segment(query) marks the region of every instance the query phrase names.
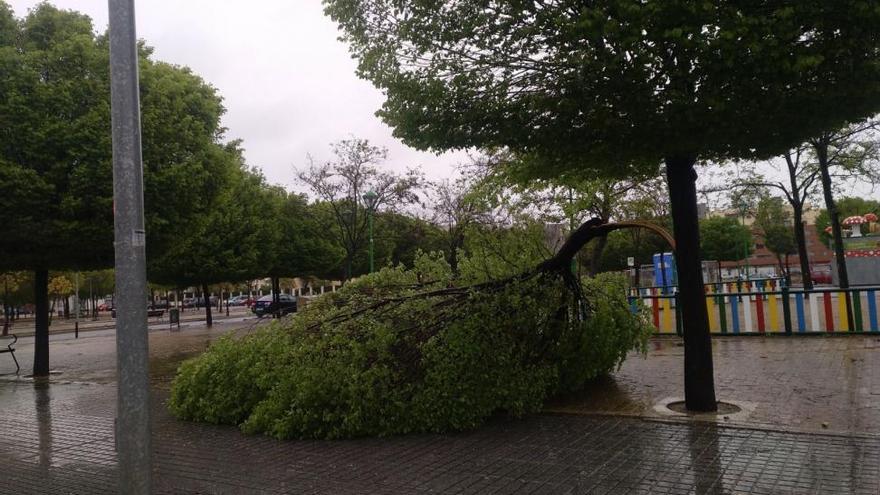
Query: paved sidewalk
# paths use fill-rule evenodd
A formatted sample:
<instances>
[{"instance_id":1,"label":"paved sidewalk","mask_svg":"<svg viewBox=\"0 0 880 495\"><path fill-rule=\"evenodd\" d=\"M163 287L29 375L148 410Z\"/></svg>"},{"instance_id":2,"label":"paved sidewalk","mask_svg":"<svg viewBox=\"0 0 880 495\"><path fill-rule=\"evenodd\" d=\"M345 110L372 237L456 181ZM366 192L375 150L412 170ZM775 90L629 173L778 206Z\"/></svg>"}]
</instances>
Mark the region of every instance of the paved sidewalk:
<instances>
[{"instance_id":1,"label":"paved sidewalk","mask_svg":"<svg viewBox=\"0 0 880 495\"><path fill-rule=\"evenodd\" d=\"M168 379L181 358L200 352L208 342L229 330L151 334L155 493L321 493L332 494L390 493L686 494L880 494L880 437L876 436L877 353L872 338L757 339L717 340L715 350L719 397L753 402L753 412L733 424L676 420L655 412L652 405L668 396L681 395L681 349L672 341L655 341L647 359L630 358L613 378L597 383L590 392L554 403L578 414L545 413L518 420L498 418L476 431L452 435L423 435L344 441L283 441L243 435L235 428L176 421L165 409ZM112 434L115 398L112 336L53 343L53 362L63 373L47 384L0 376L0 464L4 478L0 493L114 493L116 469ZM783 431L793 414L810 404L820 404L812 422L836 411L850 419L834 423L838 428L812 427L810 420L796 423L813 433ZM837 401L849 400L854 412L843 413Z\"/></svg>"},{"instance_id":2,"label":"paved sidewalk","mask_svg":"<svg viewBox=\"0 0 880 495\"><path fill-rule=\"evenodd\" d=\"M796 431L880 435L880 336L842 336L828 337L712 337L717 399L742 405L746 409L743 414L704 419L737 425ZM620 370L609 377L598 381L581 393L554 401L547 408L552 411L575 413L604 413L656 418L675 418L671 414L657 411L657 404L669 399L683 397L683 349L678 338L656 338L651 343L647 358L631 354Z\"/></svg>"},{"instance_id":3,"label":"paved sidewalk","mask_svg":"<svg viewBox=\"0 0 880 495\"><path fill-rule=\"evenodd\" d=\"M874 440L824 435L801 435L694 424L657 423L628 418L568 415L538 415L520 421L500 419L474 432L455 435L416 435L397 438L326 442L316 441L277 441L264 437L245 437L233 428L183 423L168 416L159 398L154 406L154 476L157 493L313 493L330 494L481 493L630 493L877 494L880 486L880 443ZM99 415L88 403L103 402L112 387L101 386L60 397L45 388L31 386L36 405L31 411L5 410L1 413L8 433L0 438L0 456L6 481L0 485L0 493L112 493L116 489L111 410Z\"/></svg>"}]
</instances>

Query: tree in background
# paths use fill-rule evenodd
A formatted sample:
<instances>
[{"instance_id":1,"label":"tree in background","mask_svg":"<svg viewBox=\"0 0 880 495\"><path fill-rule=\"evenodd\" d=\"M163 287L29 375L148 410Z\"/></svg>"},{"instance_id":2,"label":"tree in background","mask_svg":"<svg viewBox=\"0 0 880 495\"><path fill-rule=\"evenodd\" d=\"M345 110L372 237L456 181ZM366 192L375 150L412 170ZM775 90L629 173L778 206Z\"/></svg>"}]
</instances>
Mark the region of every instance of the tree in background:
<instances>
[{"instance_id":1,"label":"tree in background","mask_svg":"<svg viewBox=\"0 0 880 495\"><path fill-rule=\"evenodd\" d=\"M650 263L654 254L669 251L670 247L666 240L652 232L642 229L627 229L610 233L607 237L608 243L600 262L600 271L620 271L628 268L627 258L632 257L636 267L634 285L640 285L640 266L644 263ZM666 230L672 230L671 219L669 215L669 201L665 181L661 176L642 182L634 193L629 196L620 204L615 213L615 218L620 221L639 221L652 223Z\"/></svg>"},{"instance_id":2,"label":"tree in background","mask_svg":"<svg viewBox=\"0 0 880 495\"><path fill-rule=\"evenodd\" d=\"M0 223L4 232L0 237L0 269L34 270L36 314L34 376L47 376L49 369L48 314L49 270L86 270L110 267L113 262L112 175L109 96L109 48L106 36L96 36L88 16L40 3L23 19L15 19L10 8L0 1L0 67L5 68L0 83ZM221 100L215 90L187 69L152 61L149 48L140 47L145 211L148 256L155 257L171 244L203 211L204 198L213 194L216 175L208 146L220 136Z\"/></svg>"},{"instance_id":3,"label":"tree in background","mask_svg":"<svg viewBox=\"0 0 880 495\"><path fill-rule=\"evenodd\" d=\"M804 290L812 290L813 286L810 267L803 216L805 206L809 200L815 198L820 187L820 170L816 161L812 159L806 147L800 146L781 154L782 162L775 160L766 162L765 166L779 172L785 171L785 179L776 180L758 172L744 164L737 167L738 174L734 177L727 177L724 185L719 187L726 189L732 187L752 189L756 194L763 190L774 189L782 193L793 211L793 230L801 271Z\"/></svg>"},{"instance_id":4,"label":"tree in background","mask_svg":"<svg viewBox=\"0 0 880 495\"><path fill-rule=\"evenodd\" d=\"M835 202L839 217L844 219L850 216L863 215L870 213L880 216L880 201L856 197L843 197ZM831 226L830 216L827 209L821 209L816 220L816 228L821 241L827 245L833 237L826 232L827 227Z\"/></svg>"},{"instance_id":5,"label":"tree in background","mask_svg":"<svg viewBox=\"0 0 880 495\"><path fill-rule=\"evenodd\" d=\"M511 153L499 153L476 165L483 169L477 190L480 194L494 196L488 202L494 206L502 205L520 217L532 217L548 223L566 224L570 232L589 218L598 218L605 222L622 218L622 208L625 203L646 195L653 195L651 190L658 186L659 170L647 171L631 178L621 179L591 178L570 174L550 179L537 179L529 175L528 168L532 164L529 159L519 159ZM579 261L588 263L590 275L594 276L600 271L602 256L607 243L607 236L602 236L589 243L589 254L578 256ZM616 232L616 234L632 235L627 233Z\"/></svg>"},{"instance_id":6,"label":"tree in background","mask_svg":"<svg viewBox=\"0 0 880 495\"><path fill-rule=\"evenodd\" d=\"M343 257L342 251L335 243L331 234L333 226L332 219L317 205L309 205L305 196L286 192L279 188L273 188L275 208L270 227L277 230L277 238L274 244L263 246L260 251L265 263L260 273L271 277L274 297L277 303L280 292L280 278L285 277L305 277L310 276L325 277L336 269Z\"/></svg>"},{"instance_id":7,"label":"tree in background","mask_svg":"<svg viewBox=\"0 0 880 495\"><path fill-rule=\"evenodd\" d=\"M14 313L13 302L13 296L26 277L26 272L8 272L4 273L0 273L0 288L2 288L3 300L3 310L4 320L2 332L4 336L8 334L9 325Z\"/></svg>"},{"instance_id":8,"label":"tree in background","mask_svg":"<svg viewBox=\"0 0 880 495\"><path fill-rule=\"evenodd\" d=\"M222 164L223 173L214 179L218 185L218 194L207 203L204 215L190 222L187 234L178 238L163 255L148 261L148 273L151 281L177 286L201 286L204 301L207 325L212 326L212 312L209 285L230 281L243 281L267 274L273 263L266 253L277 247L280 237L280 227L277 223L281 213L277 191L270 190L262 175L246 167L236 142L225 147L215 146L213 158L215 164Z\"/></svg>"},{"instance_id":9,"label":"tree in background","mask_svg":"<svg viewBox=\"0 0 880 495\"><path fill-rule=\"evenodd\" d=\"M763 3L679 2L608 0L588 3L570 0L551 3L463 1L403 4L392 0L327 0L326 11L339 24L354 56L359 59L358 74L381 88L386 100L379 114L409 146L439 150L460 148L509 149L535 158L531 174L551 179L573 171L606 176L629 177L665 161L676 242L685 347L685 399L689 410L716 411L711 347L700 262L695 166L699 161L771 157L829 128L868 117L880 109L880 13L871 3L855 0L792 3L773 7Z\"/></svg>"},{"instance_id":10,"label":"tree in background","mask_svg":"<svg viewBox=\"0 0 880 495\"><path fill-rule=\"evenodd\" d=\"M459 253L465 246L466 236L469 230L476 225L487 222L488 213L482 204L473 197L474 182L479 179L471 174L457 178L453 181L448 180L432 183L430 187L430 193L432 197L433 222L442 232L442 245L452 271L457 274Z\"/></svg>"},{"instance_id":11,"label":"tree in background","mask_svg":"<svg viewBox=\"0 0 880 495\"><path fill-rule=\"evenodd\" d=\"M753 250L752 234L748 227L741 225L737 218L727 217L713 217L702 220L700 224L701 251L703 260L732 261L737 261L749 256Z\"/></svg>"},{"instance_id":12,"label":"tree in background","mask_svg":"<svg viewBox=\"0 0 880 495\"><path fill-rule=\"evenodd\" d=\"M798 248L795 236L795 231L792 227L792 215L784 208L784 200L779 197L772 197L768 196L761 199L757 208L754 225L762 237L766 248L776 256L778 268L789 286L791 281L788 260L789 256L798 252Z\"/></svg>"},{"instance_id":13,"label":"tree in background","mask_svg":"<svg viewBox=\"0 0 880 495\"><path fill-rule=\"evenodd\" d=\"M376 194L373 211L394 210L419 201L415 191L422 183L422 175L413 169L402 175L380 170L378 166L387 158L387 149L373 146L365 139L352 138L336 142L331 147L336 159L319 164L309 157L309 168L298 173L299 180L310 188L319 201L328 205L334 217L338 243L345 252L344 276L347 280L353 276L353 264L355 256L366 247L369 212L363 197L369 190Z\"/></svg>"},{"instance_id":14,"label":"tree in background","mask_svg":"<svg viewBox=\"0 0 880 495\"><path fill-rule=\"evenodd\" d=\"M820 174L823 195L832 230L833 248L838 274L839 287L848 288L849 284L844 252L839 212L835 203L832 177L836 167L845 176L857 176L875 183L880 179L880 168L877 163L880 156L880 144L875 134L878 123L873 120L861 123L850 125L842 129L823 132L808 141L816 158ZM848 316L851 321L853 316L848 312ZM849 321L850 329L854 322ZM849 300L849 293L845 294Z\"/></svg>"},{"instance_id":15,"label":"tree in background","mask_svg":"<svg viewBox=\"0 0 880 495\"><path fill-rule=\"evenodd\" d=\"M66 297L74 293L74 285L68 278L63 275L56 275L49 280L48 287L48 293L51 298L50 319L51 321L51 315L54 315L56 305L59 299L61 299L64 306L64 311L66 315L68 312Z\"/></svg>"}]
</instances>

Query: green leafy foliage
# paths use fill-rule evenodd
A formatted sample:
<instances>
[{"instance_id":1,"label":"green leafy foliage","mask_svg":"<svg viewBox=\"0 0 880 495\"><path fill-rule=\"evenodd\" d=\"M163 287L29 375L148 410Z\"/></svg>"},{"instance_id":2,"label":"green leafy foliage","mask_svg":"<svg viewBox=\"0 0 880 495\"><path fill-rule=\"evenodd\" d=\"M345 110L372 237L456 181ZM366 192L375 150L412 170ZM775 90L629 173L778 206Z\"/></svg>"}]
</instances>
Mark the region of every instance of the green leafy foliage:
<instances>
[{"instance_id":1,"label":"green leafy foliage","mask_svg":"<svg viewBox=\"0 0 880 495\"><path fill-rule=\"evenodd\" d=\"M548 395L581 387L585 381L617 367L631 348L643 348L649 331L642 318L629 313L622 281L609 275L582 284L588 306L572 306L572 294L557 273L540 271L500 281L484 279L479 285L460 285L441 253L418 255L412 268L390 267L352 281L338 291L318 298L294 316L240 339L225 338L212 346L204 355L183 363L173 384L170 408L178 418L238 425L246 432L267 434L279 438L330 438L464 430L476 427L496 412L518 416L539 410ZM584 320L574 316L583 311Z\"/></svg>"},{"instance_id":2,"label":"green leafy foliage","mask_svg":"<svg viewBox=\"0 0 880 495\"><path fill-rule=\"evenodd\" d=\"M755 219L755 226L759 229L764 241L765 246L768 250L776 255L778 259L796 253L797 249L791 213L783 205L783 199L778 197L765 197L759 202Z\"/></svg>"},{"instance_id":3,"label":"green leafy foliage","mask_svg":"<svg viewBox=\"0 0 880 495\"><path fill-rule=\"evenodd\" d=\"M714 217L700 221L700 235L702 256L704 260L733 261L746 258L752 252L754 245L749 228L740 224L736 218L728 217Z\"/></svg>"}]
</instances>

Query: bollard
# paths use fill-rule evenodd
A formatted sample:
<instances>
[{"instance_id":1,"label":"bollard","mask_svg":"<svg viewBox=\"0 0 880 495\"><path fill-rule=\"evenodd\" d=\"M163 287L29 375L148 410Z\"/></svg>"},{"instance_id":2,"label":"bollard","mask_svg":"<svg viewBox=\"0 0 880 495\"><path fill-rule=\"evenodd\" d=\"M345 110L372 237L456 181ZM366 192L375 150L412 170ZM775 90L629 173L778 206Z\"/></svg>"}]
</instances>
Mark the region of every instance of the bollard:
<instances>
[{"instance_id":1,"label":"bollard","mask_svg":"<svg viewBox=\"0 0 880 495\"><path fill-rule=\"evenodd\" d=\"M78 322L79 321L75 322L75 338L78 338Z\"/></svg>"}]
</instances>

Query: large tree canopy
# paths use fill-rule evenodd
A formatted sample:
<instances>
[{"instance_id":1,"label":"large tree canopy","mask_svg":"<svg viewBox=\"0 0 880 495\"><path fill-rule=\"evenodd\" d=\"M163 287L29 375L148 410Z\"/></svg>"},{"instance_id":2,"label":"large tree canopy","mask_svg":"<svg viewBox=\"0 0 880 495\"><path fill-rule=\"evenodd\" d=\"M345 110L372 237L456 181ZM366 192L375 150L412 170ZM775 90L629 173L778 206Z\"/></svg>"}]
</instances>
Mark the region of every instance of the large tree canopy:
<instances>
[{"instance_id":1,"label":"large tree canopy","mask_svg":"<svg viewBox=\"0 0 880 495\"><path fill-rule=\"evenodd\" d=\"M665 160L676 245L685 352L685 398L689 410L715 410L711 348L701 275L694 164L701 159L759 158L778 154L822 132L880 111L880 7L863 0L752 1L748 2L669 0L567 0L545 1L458 0L410 2L395 0L325 0L327 13L339 23L359 64L359 74L383 89L386 99L380 114L407 143L422 148L507 148L532 160L531 175L551 177L576 169L603 175L625 176Z\"/></svg>"},{"instance_id":2,"label":"large tree canopy","mask_svg":"<svg viewBox=\"0 0 880 495\"><path fill-rule=\"evenodd\" d=\"M0 237L0 263L15 269L87 269L111 266L113 257L112 180L109 93L109 49L106 37L96 35L89 17L41 3L24 19L16 20L7 6L0 1L0 114L0 220L4 232ZM145 211L148 249L152 257L164 250L203 210L204 198L217 193L219 168L210 151L222 132L219 122L224 110L215 89L185 68L154 61L150 49L142 45L140 52Z\"/></svg>"},{"instance_id":3,"label":"large tree canopy","mask_svg":"<svg viewBox=\"0 0 880 495\"><path fill-rule=\"evenodd\" d=\"M594 167L614 162L617 172L626 172L625 164L682 155L713 159L775 155L832 126L870 115L880 109L880 65L876 62L880 39L880 11L874 3L858 0L785 2L777 1L738 2L667 0L629 0L526 2L474 0L403 2L396 0L325 0L327 13L344 28L344 37L359 60L359 74L386 90L387 99L380 114L408 144L424 148L484 147L503 146L561 159L551 168L544 159L539 174L585 162Z\"/></svg>"},{"instance_id":4,"label":"large tree canopy","mask_svg":"<svg viewBox=\"0 0 880 495\"><path fill-rule=\"evenodd\" d=\"M113 201L110 118L109 44L107 37L97 35L88 16L40 3L22 19L16 19L8 6L0 0L0 215L0 269L34 270L37 312L34 375L48 375L48 271L52 269L89 269L109 267L113 262ZM140 46L145 213L148 251L151 257L165 250L192 219L203 213L201 197L215 193L216 163L209 154L222 132L218 122L224 110L216 90L186 69L152 61L150 48Z\"/></svg>"}]
</instances>

